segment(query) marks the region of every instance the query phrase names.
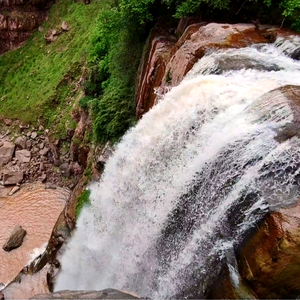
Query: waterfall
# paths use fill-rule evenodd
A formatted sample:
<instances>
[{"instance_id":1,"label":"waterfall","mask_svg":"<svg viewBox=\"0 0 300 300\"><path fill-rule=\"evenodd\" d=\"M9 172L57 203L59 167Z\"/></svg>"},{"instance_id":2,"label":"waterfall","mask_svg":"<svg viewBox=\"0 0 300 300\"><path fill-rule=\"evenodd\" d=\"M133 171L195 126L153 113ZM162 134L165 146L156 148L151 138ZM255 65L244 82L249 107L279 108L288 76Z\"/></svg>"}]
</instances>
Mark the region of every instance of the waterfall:
<instances>
[{"instance_id":1,"label":"waterfall","mask_svg":"<svg viewBox=\"0 0 300 300\"><path fill-rule=\"evenodd\" d=\"M145 115L139 123L126 134L117 146L115 153L108 162L100 182L90 185L92 205L84 209L78 221L77 228L62 257L62 270L57 281L55 290L70 289L74 290L114 288L129 291L152 298L191 297L205 297L210 284L216 279L226 259L226 254L237 246L252 227L269 211L294 203L300 196L299 182L300 139L295 135L284 138L285 128L291 128L300 109L277 88L287 85L300 85L300 63L289 57L292 40L288 46L281 40L274 44L254 46L242 49L219 50L203 57L187 75L180 85L168 92L150 112Z\"/></svg>"}]
</instances>

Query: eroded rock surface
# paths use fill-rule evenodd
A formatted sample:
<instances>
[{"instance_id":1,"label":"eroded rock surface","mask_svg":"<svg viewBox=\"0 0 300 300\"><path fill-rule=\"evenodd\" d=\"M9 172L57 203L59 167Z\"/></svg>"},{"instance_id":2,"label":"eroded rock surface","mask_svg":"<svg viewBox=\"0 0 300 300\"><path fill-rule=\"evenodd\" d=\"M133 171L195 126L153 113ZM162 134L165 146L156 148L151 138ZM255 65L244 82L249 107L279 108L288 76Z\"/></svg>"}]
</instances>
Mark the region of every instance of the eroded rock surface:
<instances>
[{"instance_id":1,"label":"eroded rock surface","mask_svg":"<svg viewBox=\"0 0 300 300\"><path fill-rule=\"evenodd\" d=\"M46 17L49 9L54 2L55 1L49 0L0 0L0 55L9 50L15 49L23 44L31 35L36 28L43 22Z\"/></svg>"}]
</instances>

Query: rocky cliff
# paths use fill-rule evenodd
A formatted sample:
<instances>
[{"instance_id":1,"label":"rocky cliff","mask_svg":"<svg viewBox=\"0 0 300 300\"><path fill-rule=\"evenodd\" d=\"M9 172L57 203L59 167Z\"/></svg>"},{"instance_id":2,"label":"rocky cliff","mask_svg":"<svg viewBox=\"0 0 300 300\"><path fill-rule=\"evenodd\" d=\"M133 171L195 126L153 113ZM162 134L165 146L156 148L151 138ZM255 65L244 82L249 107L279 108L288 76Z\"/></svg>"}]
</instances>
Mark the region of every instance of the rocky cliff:
<instances>
[{"instance_id":1,"label":"rocky cliff","mask_svg":"<svg viewBox=\"0 0 300 300\"><path fill-rule=\"evenodd\" d=\"M23 44L31 35L36 28L44 21L51 6L55 2L52 0L0 0L0 55L9 50L15 49Z\"/></svg>"}]
</instances>

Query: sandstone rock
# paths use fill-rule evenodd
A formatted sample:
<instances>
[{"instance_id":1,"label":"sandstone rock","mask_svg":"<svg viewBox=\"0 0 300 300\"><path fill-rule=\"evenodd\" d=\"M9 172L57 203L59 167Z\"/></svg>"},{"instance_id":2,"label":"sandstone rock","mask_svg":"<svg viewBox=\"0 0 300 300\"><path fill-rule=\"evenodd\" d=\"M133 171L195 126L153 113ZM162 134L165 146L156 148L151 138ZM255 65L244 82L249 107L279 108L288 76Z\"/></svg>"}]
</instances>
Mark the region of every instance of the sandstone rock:
<instances>
[{"instance_id":1,"label":"sandstone rock","mask_svg":"<svg viewBox=\"0 0 300 300\"><path fill-rule=\"evenodd\" d=\"M271 33L270 27L262 26L258 29L254 24L232 24L200 23L192 24L185 28L189 24L198 20L192 18L188 18L182 21L177 30L181 32L185 29L182 35L177 41L175 45L171 35L164 32L154 31L150 37L151 43L147 50L147 57L143 56L139 69L139 89L137 93L137 102L136 115L139 118L153 106L157 101L158 97L168 91L168 86L175 86L179 84L187 73L190 71L194 64L208 52L214 49L231 48L238 48L245 47L251 44L272 42L274 38L270 37ZM228 68L228 63L235 68L243 67L243 65L238 66L236 60L231 62L223 62ZM260 68L259 64L247 63L246 67L253 67ZM276 28L276 34L283 35L283 31ZM278 70L277 66L270 65L270 69Z\"/></svg>"},{"instance_id":2,"label":"sandstone rock","mask_svg":"<svg viewBox=\"0 0 300 300\"><path fill-rule=\"evenodd\" d=\"M69 31L71 28L69 24L67 24L64 20L61 25L61 29L64 31Z\"/></svg>"},{"instance_id":3,"label":"sandstone rock","mask_svg":"<svg viewBox=\"0 0 300 300\"><path fill-rule=\"evenodd\" d=\"M240 275L249 283L259 298L287 298L296 297L300 292L300 236L299 232L300 224L300 202L295 206L281 209L277 212L270 213L254 233L245 243L241 248L238 254Z\"/></svg>"},{"instance_id":4,"label":"sandstone rock","mask_svg":"<svg viewBox=\"0 0 300 300\"><path fill-rule=\"evenodd\" d=\"M20 186L16 186L12 188L8 195L11 196L15 194L16 192L20 190Z\"/></svg>"},{"instance_id":5,"label":"sandstone rock","mask_svg":"<svg viewBox=\"0 0 300 300\"><path fill-rule=\"evenodd\" d=\"M25 149L26 145L26 139L24 137L20 136L16 138L15 143L16 147L21 149Z\"/></svg>"},{"instance_id":6,"label":"sandstone rock","mask_svg":"<svg viewBox=\"0 0 300 300\"><path fill-rule=\"evenodd\" d=\"M5 186L8 185L14 185L20 183L23 179L24 174L23 171L7 171L3 172L3 183Z\"/></svg>"},{"instance_id":7,"label":"sandstone rock","mask_svg":"<svg viewBox=\"0 0 300 300\"><path fill-rule=\"evenodd\" d=\"M113 289L104 289L106 290L98 291L71 291L67 290L65 291L60 291L50 294L43 294L37 295L30 299L85 299L139 299L139 298L128 293L121 292L117 290Z\"/></svg>"},{"instance_id":8,"label":"sandstone rock","mask_svg":"<svg viewBox=\"0 0 300 300\"><path fill-rule=\"evenodd\" d=\"M9 142L3 142L3 144L0 148L0 167L7 163L12 159L15 147L15 145Z\"/></svg>"},{"instance_id":9,"label":"sandstone rock","mask_svg":"<svg viewBox=\"0 0 300 300\"><path fill-rule=\"evenodd\" d=\"M22 150L17 150L15 154L16 158L19 162L20 163L27 163L29 162L31 158L31 154L30 151L24 149Z\"/></svg>"},{"instance_id":10,"label":"sandstone rock","mask_svg":"<svg viewBox=\"0 0 300 300\"><path fill-rule=\"evenodd\" d=\"M13 230L10 236L3 247L3 251L4 250L8 252L21 246L23 242L23 240L26 234L26 232L20 225L16 225Z\"/></svg>"}]
</instances>

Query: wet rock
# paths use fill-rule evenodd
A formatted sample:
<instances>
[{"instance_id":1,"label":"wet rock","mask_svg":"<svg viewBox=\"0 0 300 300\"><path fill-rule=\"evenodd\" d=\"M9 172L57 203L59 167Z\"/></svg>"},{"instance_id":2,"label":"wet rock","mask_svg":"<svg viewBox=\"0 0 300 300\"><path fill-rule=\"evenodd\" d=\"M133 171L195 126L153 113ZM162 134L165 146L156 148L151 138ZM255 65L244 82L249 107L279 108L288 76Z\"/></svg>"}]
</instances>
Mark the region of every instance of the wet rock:
<instances>
[{"instance_id":1,"label":"wet rock","mask_svg":"<svg viewBox=\"0 0 300 300\"><path fill-rule=\"evenodd\" d=\"M109 142L108 141L98 157L96 161L96 166L97 170L102 171L104 170L105 165L109 158L113 153L114 151L113 145Z\"/></svg>"},{"instance_id":2,"label":"wet rock","mask_svg":"<svg viewBox=\"0 0 300 300\"><path fill-rule=\"evenodd\" d=\"M20 162L18 163L27 163L29 162L31 158L31 154L30 151L24 149L22 150L17 150L15 154L16 159Z\"/></svg>"},{"instance_id":3,"label":"wet rock","mask_svg":"<svg viewBox=\"0 0 300 300\"><path fill-rule=\"evenodd\" d=\"M3 183L5 186L10 185L15 185L22 182L24 176L24 172L22 171L4 171L3 174Z\"/></svg>"},{"instance_id":4,"label":"wet rock","mask_svg":"<svg viewBox=\"0 0 300 300\"><path fill-rule=\"evenodd\" d=\"M23 240L26 234L26 232L20 225L16 225L13 230L10 236L3 247L3 251L4 250L8 252L21 246L23 242Z\"/></svg>"},{"instance_id":5,"label":"wet rock","mask_svg":"<svg viewBox=\"0 0 300 300\"><path fill-rule=\"evenodd\" d=\"M252 44L273 42L277 35L288 34L282 30L271 28L267 26L261 26L258 28L253 24L234 24L198 23L190 24L198 20L194 18L186 18L186 20L182 20L178 30L179 33L183 32L180 38L176 41L174 46L173 36L164 32L154 31L150 37L150 41L151 45L144 54L140 64L139 73L139 88L137 94L137 102L136 115L139 118L153 106L161 96L167 92L169 87L178 85L198 60L210 51L216 49L239 48L248 46ZM241 64L235 57L231 62L220 62L224 68L253 68L261 69L262 66L255 62L245 63ZM270 65L267 69L274 70L278 70L278 66L274 65Z\"/></svg>"},{"instance_id":6,"label":"wet rock","mask_svg":"<svg viewBox=\"0 0 300 300\"><path fill-rule=\"evenodd\" d=\"M259 298L282 298L293 298L300 294L300 236L299 232L300 224L300 201L296 205L288 208L281 209L277 212L270 213L264 220L264 221L253 234L244 244L241 248L238 254L239 266L240 273L243 279L247 281Z\"/></svg>"},{"instance_id":7,"label":"wet rock","mask_svg":"<svg viewBox=\"0 0 300 300\"><path fill-rule=\"evenodd\" d=\"M26 139L23 137L20 136L16 138L15 143L16 147L20 149L25 149L26 147Z\"/></svg>"},{"instance_id":8,"label":"wet rock","mask_svg":"<svg viewBox=\"0 0 300 300\"><path fill-rule=\"evenodd\" d=\"M8 195L11 196L15 194L16 192L20 190L20 186L16 186L12 188Z\"/></svg>"},{"instance_id":9,"label":"wet rock","mask_svg":"<svg viewBox=\"0 0 300 300\"><path fill-rule=\"evenodd\" d=\"M12 159L15 147L15 145L9 142L6 142L6 140L0 148L0 167L7 163Z\"/></svg>"},{"instance_id":10,"label":"wet rock","mask_svg":"<svg viewBox=\"0 0 300 300\"><path fill-rule=\"evenodd\" d=\"M68 290L64 291L60 291L50 294L43 294L37 295L30 299L85 299L139 299L139 298L128 293L126 293L113 289L104 289L106 290L98 291L70 291Z\"/></svg>"},{"instance_id":11,"label":"wet rock","mask_svg":"<svg viewBox=\"0 0 300 300\"><path fill-rule=\"evenodd\" d=\"M4 300L5 298L4 299L4 295L0 290L0 300Z\"/></svg>"}]
</instances>

